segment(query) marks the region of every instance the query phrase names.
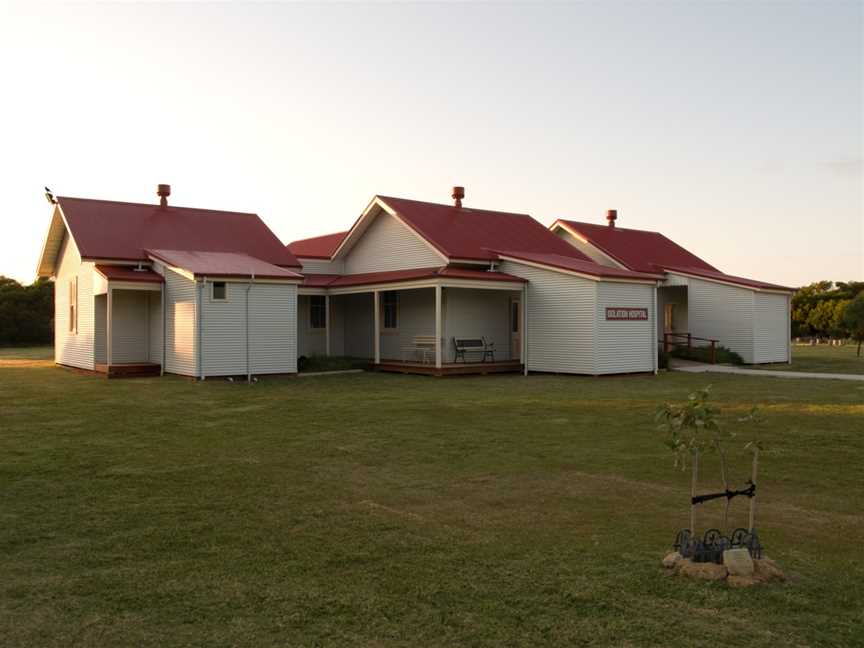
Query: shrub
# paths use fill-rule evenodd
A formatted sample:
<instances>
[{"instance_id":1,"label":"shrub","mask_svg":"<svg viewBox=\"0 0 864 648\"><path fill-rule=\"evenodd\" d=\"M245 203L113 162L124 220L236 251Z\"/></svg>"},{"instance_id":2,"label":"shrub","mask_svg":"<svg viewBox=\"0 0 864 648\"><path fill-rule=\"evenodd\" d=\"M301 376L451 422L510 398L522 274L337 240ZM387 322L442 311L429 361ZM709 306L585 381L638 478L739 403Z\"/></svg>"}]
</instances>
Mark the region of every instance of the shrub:
<instances>
[{"instance_id":1,"label":"shrub","mask_svg":"<svg viewBox=\"0 0 864 648\"><path fill-rule=\"evenodd\" d=\"M335 371L355 369L368 369L370 361L366 359L343 356L332 356L312 355L298 357L298 372L316 372Z\"/></svg>"},{"instance_id":2,"label":"shrub","mask_svg":"<svg viewBox=\"0 0 864 648\"><path fill-rule=\"evenodd\" d=\"M658 352L658 369L669 369L669 360L670 354L660 349Z\"/></svg>"},{"instance_id":3,"label":"shrub","mask_svg":"<svg viewBox=\"0 0 864 648\"><path fill-rule=\"evenodd\" d=\"M679 346L672 349L670 353L672 357L691 360L706 363L710 363L711 359L711 350L710 346L694 346L690 348ZM740 365L744 363L743 358L737 353L721 345L718 345L715 352L716 362L722 364L729 364Z\"/></svg>"}]
</instances>

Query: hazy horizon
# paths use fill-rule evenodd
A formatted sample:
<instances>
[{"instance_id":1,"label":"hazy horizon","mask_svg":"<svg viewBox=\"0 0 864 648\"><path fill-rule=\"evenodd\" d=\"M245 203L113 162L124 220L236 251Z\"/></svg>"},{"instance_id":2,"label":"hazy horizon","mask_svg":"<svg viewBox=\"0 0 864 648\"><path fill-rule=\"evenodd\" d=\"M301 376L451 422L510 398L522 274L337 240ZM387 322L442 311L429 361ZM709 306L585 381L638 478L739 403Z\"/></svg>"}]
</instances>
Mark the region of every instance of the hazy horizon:
<instances>
[{"instance_id":1,"label":"hazy horizon","mask_svg":"<svg viewBox=\"0 0 864 648\"><path fill-rule=\"evenodd\" d=\"M0 67L5 95L0 107L4 132L0 179L5 205L0 243L0 274L31 282L52 211L41 189L46 184L58 195L154 203L157 182L172 184L172 205L257 212L283 242L348 229L375 193L448 203L452 184L466 186L466 206L529 213L546 226L561 218L602 223L607 208L619 209L618 226L659 231L726 272L787 285L864 279L864 106L862 4L853 2L813 4L586 3L573 5L223 5L4 5L0 10Z\"/></svg>"}]
</instances>

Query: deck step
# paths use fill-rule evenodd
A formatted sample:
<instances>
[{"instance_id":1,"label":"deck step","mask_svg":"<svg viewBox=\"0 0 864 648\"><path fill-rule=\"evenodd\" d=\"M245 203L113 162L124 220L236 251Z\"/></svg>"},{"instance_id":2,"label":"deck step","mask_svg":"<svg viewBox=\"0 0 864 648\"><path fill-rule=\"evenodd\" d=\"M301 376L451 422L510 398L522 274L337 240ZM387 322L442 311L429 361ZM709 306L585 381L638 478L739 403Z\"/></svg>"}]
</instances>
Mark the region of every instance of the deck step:
<instances>
[{"instance_id":1,"label":"deck step","mask_svg":"<svg viewBox=\"0 0 864 648\"><path fill-rule=\"evenodd\" d=\"M161 372L161 365L157 363L121 363L112 365L100 364L96 364L96 371L105 374L107 378L125 378L158 376Z\"/></svg>"}]
</instances>

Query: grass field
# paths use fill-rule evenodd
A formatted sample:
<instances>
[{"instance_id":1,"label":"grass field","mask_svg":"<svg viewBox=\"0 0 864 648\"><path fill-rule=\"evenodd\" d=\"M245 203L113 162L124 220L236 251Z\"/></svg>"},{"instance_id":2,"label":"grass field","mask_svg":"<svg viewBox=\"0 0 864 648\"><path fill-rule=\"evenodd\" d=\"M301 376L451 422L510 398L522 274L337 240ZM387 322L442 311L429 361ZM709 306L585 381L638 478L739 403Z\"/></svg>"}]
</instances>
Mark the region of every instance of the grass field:
<instances>
[{"instance_id":1,"label":"grass field","mask_svg":"<svg viewBox=\"0 0 864 648\"><path fill-rule=\"evenodd\" d=\"M687 519L688 475L674 471L651 420L657 402L684 397L710 378L686 374L598 379L548 376L443 378L366 374L263 381L254 386L168 377L112 381L73 373L39 360L0 364L0 644L7 646L173 646L178 645L303 646L864 646L864 513L864 384L711 375L715 395L730 419L761 403L767 420L760 434L767 446L760 472L759 527L768 553L788 571L788 584L746 590L686 581L663 574L658 561ZM731 455L734 482L743 483L750 464L738 447ZM715 464L704 463L704 490L720 486ZM721 524L721 505L707 505L702 524ZM744 523L747 505L736 501L731 524Z\"/></svg>"},{"instance_id":2,"label":"grass field","mask_svg":"<svg viewBox=\"0 0 864 648\"><path fill-rule=\"evenodd\" d=\"M861 357L856 357L857 345L849 344L844 346L834 347L826 345L808 346L792 346L793 364L755 365L751 368L770 370L780 370L825 373L835 373L864 374L864 350Z\"/></svg>"}]
</instances>

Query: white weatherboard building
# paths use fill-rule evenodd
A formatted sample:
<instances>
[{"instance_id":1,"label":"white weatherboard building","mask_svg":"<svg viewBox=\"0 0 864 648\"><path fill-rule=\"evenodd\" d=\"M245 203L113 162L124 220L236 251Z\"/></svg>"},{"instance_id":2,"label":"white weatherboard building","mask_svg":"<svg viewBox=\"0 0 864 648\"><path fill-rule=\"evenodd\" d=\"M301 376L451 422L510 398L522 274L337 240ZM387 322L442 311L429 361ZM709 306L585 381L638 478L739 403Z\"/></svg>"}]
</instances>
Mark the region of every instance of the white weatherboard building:
<instances>
[{"instance_id":1,"label":"white weatherboard building","mask_svg":"<svg viewBox=\"0 0 864 648\"><path fill-rule=\"evenodd\" d=\"M161 185L159 206L50 196L54 203L52 218L39 263L38 275L55 279L55 363L112 376L172 373L194 377L296 373L296 290L302 279L298 262L256 215L172 207L167 206L168 186Z\"/></svg>"},{"instance_id":2,"label":"white weatherboard building","mask_svg":"<svg viewBox=\"0 0 864 648\"><path fill-rule=\"evenodd\" d=\"M169 372L198 378L293 373L301 356L332 355L366 358L378 370L434 374L512 372L553 372L594 375L656 371L658 345L688 334L694 342L712 339L740 353L746 362L776 362L789 360L789 289L724 274L659 234L616 228L613 214L607 227L560 220L548 229L527 215L462 207L462 188L454 188L454 206L376 195L349 230L283 245L256 215L167 206L168 186L160 185L160 206L50 196L55 208L39 265L39 274L56 280L55 359L58 364L117 375Z\"/></svg>"}]
</instances>

